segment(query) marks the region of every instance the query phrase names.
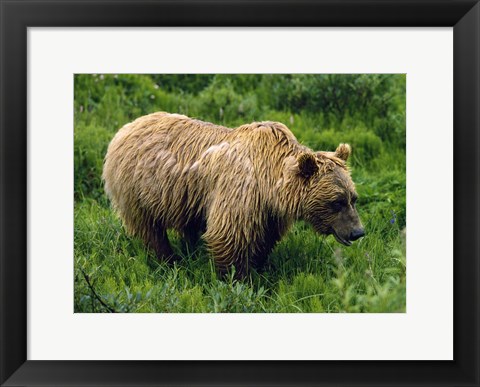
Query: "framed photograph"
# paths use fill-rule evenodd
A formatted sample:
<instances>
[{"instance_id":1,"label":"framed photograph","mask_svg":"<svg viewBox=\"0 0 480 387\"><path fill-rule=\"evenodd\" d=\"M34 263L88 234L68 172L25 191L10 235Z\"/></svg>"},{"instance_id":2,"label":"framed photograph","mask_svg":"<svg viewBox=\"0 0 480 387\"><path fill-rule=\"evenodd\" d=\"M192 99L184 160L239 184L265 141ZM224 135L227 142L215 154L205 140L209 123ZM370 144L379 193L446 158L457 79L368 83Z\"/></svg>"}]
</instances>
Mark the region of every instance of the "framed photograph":
<instances>
[{"instance_id":1,"label":"framed photograph","mask_svg":"<svg viewBox=\"0 0 480 387\"><path fill-rule=\"evenodd\" d=\"M2 1L1 100L1 346L0 383L5 386L34 385L449 385L479 386L479 206L480 6L477 1L301 2L259 1L210 2L126 1Z\"/></svg>"},{"instance_id":2,"label":"framed photograph","mask_svg":"<svg viewBox=\"0 0 480 387\"><path fill-rule=\"evenodd\" d=\"M406 313L406 74L248 74L74 74L75 113L74 158L75 201L74 212L74 309L75 313L125 312L134 313ZM127 279L129 272L136 278Z\"/></svg>"}]
</instances>

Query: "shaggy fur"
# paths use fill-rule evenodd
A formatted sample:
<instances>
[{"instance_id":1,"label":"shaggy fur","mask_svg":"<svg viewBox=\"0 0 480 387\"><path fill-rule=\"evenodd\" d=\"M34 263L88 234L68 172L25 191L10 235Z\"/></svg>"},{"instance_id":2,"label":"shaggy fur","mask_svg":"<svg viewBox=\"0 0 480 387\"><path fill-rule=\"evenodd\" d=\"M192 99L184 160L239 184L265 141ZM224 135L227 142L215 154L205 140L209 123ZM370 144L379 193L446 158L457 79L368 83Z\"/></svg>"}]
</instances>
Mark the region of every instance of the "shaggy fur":
<instances>
[{"instance_id":1,"label":"shaggy fur","mask_svg":"<svg viewBox=\"0 0 480 387\"><path fill-rule=\"evenodd\" d=\"M194 243L202 236L215 261L217 267L222 273L234 264L238 276L246 275L250 266L261 264L296 219L304 219L312 224L317 231L324 234L334 234L340 242L348 241L351 230L362 226L353 206L356 192L345 164L351 149L342 143L335 152L314 152L299 143L287 126L277 122L257 122L231 129L179 115L160 112L139 118L121 128L111 142L106 155L103 174L106 192L128 232L139 237L152 248L160 259L177 260L167 239L166 229L172 228L180 232L189 243Z\"/></svg>"}]
</instances>

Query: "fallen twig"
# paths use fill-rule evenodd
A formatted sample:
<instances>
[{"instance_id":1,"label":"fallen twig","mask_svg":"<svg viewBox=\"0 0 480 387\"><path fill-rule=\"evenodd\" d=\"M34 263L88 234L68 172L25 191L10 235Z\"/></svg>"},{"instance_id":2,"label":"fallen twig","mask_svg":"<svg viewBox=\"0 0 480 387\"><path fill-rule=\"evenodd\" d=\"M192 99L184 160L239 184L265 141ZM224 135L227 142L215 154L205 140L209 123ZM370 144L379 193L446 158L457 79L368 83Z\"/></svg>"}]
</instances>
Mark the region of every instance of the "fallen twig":
<instances>
[{"instance_id":1,"label":"fallen twig","mask_svg":"<svg viewBox=\"0 0 480 387\"><path fill-rule=\"evenodd\" d=\"M91 283L88 276L83 270L84 269L80 269L86 281L86 282L95 298L99 301L101 305L107 309L110 313L117 313L117 311L113 308L108 305L99 297Z\"/></svg>"}]
</instances>

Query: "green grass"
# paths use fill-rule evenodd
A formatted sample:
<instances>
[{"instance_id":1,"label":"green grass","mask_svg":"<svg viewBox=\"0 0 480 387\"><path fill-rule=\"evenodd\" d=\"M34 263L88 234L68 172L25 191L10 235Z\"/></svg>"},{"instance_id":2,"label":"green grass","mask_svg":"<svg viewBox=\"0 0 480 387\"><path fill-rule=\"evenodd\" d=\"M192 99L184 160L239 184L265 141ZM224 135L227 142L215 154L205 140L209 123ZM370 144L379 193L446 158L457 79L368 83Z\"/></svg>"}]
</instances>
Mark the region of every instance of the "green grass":
<instances>
[{"instance_id":1,"label":"green grass","mask_svg":"<svg viewBox=\"0 0 480 387\"><path fill-rule=\"evenodd\" d=\"M285 76L159 76L137 75L101 76L81 75L75 77L75 281L74 304L75 312L187 312L402 312L406 309L405 116L405 77L400 75L389 78L362 76L357 83L333 77L319 80L314 77L289 78ZM169 233L174 249L184 259L173 266L157 262L153 253L145 248L140 241L126 235L118 218L112 211L103 191L100 177L104 155L109 142L119 127L137 117L159 110L181 113L230 126L257 120L278 120L288 125L301 142L318 150L332 150L340 142L350 142L354 151L350 164L359 195L358 209L366 230L366 236L349 247L340 246L333 238L317 235L308 224L299 221L275 248L263 272L254 272L244 281L218 278L211 258L202 243L193 251L186 251L181 239L173 232ZM361 90L367 96L373 96L370 105L359 99L349 99L349 92L344 93L340 104L311 106L316 100L305 102L314 87L329 87L329 82L339 88ZM306 87L292 89L292 98L286 102L270 90L289 90L296 81ZM316 104L326 104L320 98Z\"/></svg>"}]
</instances>

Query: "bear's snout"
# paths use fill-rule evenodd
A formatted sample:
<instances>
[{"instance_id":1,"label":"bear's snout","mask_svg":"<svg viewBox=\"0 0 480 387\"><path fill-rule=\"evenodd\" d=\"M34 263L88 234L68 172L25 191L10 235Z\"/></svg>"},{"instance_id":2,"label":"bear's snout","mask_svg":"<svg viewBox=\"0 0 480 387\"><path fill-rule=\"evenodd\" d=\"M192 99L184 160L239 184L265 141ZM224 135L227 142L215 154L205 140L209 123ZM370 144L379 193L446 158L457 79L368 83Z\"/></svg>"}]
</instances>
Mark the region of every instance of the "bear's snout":
<instances>
[{"instance_id":1,"label":"bear's snout","mask_svg":"<svg viewBox=\"0 0 480 387\"><path fill-rule=\"evenodd\" d=\"M360 238L364 236L365 234L365 232L363 228L357 228L359 229L354 229L351 233L349 237L350 242L351 241L355 241Z\"/></svg>"}]
</instances>

